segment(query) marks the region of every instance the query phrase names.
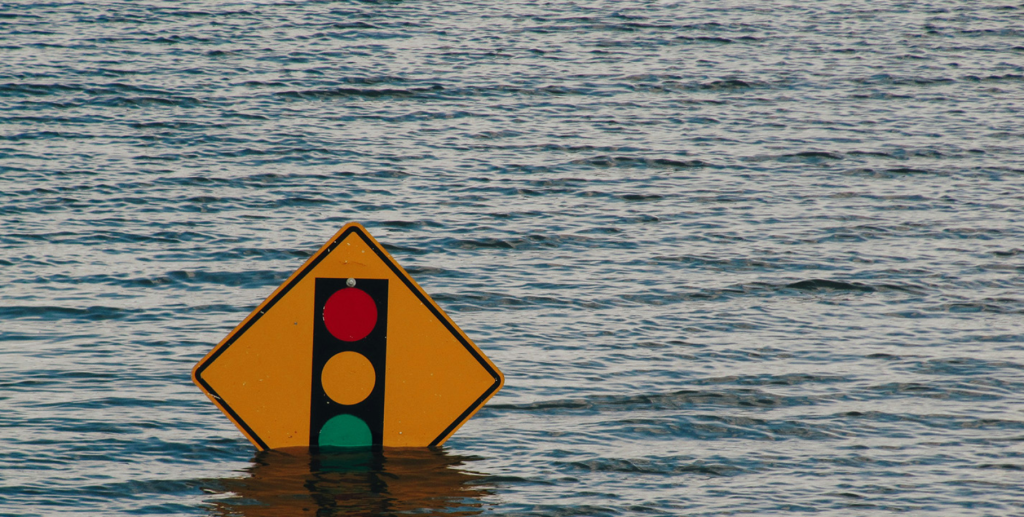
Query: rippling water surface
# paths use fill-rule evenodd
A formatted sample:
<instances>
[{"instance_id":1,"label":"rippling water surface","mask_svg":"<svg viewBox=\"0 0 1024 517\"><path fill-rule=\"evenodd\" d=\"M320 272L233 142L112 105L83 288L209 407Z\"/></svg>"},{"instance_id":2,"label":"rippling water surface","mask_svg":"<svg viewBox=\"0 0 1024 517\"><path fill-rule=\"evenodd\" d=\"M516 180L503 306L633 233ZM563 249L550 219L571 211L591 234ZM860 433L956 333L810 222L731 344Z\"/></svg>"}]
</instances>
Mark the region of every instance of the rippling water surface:
<instances>
[{"instance_id":1,"label":"rippling water surface","mask_svg":"<svg viewBox=\"0 0 1024 517\"><path fill-rule=\"evenodd\" d=\"M1018 2L870 2L414 1L369 2L16 2L0 8L0 514L364 515L391 514L595 515L866 514L1020 515L1024 494L1024 10ZM190 368L346 221L362 221L507 375L506 387L441 449L312 459L302 452L258 453L189 380Z\"/></svg>"}]
</instances>

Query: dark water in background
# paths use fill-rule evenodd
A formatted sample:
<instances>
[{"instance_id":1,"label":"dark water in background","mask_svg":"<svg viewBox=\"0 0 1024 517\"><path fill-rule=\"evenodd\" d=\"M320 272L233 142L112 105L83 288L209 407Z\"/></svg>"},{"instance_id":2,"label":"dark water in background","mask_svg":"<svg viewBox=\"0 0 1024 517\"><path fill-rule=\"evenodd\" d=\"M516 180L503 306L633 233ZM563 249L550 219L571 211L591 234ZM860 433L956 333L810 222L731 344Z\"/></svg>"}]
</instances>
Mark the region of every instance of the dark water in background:
<instances>
[{"instance_id":1,"label":"dark water in background","mask_svg":"<svg viewBox=\"0 0 1024 517\"><path fill-rule=\"evenodd\" d=\"M1024 9L1019 2L506 2L19 2L0 5L0 514L168 514L257 515L422 513L528 515L924 514L1021 516L1024 495ZM345 222L362 221L507 375L506 388L440 450L335 458L314 472L303 454L259 454L189 381L191 366Z\"/></svg>"}]
</instances>

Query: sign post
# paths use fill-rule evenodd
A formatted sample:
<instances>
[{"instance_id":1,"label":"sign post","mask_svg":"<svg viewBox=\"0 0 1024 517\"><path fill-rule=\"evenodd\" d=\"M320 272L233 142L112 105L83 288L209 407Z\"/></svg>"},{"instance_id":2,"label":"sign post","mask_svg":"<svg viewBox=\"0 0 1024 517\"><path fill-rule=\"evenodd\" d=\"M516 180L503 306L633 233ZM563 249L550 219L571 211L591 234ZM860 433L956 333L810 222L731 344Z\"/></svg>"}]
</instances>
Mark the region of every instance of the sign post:
<instances>
[{"instance_id":1,"label":"sign post","mask_svg":"<svg viewBox=\"0 0 1024 517\"><path fill-rule=\"evenodd\" d=\"M361 225L350 222L296 271L195 366L192 373L193 380L259 450L289 447L334 448L373 447L420 447L441 445L504 385L501 372Z\"/></svg>"}]
</instances>

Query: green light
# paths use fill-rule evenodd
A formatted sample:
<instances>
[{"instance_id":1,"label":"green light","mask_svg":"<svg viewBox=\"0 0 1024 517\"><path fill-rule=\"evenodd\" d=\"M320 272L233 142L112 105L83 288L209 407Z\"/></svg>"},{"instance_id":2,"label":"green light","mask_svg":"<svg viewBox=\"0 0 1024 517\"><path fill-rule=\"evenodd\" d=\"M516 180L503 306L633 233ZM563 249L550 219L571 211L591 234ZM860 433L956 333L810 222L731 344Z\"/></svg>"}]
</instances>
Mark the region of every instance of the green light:
<instances>
[{"instance_id":1,"label":"green light","mask_svg":"<svg viewBox=\"0 0 1024 517\"><path fill-rule=\"evenodd\" d=\"M334 417L327 421L321 429L318 440L320 447L348 448L367 447L372 446L372 436L368 425L360 418L347 414L343 414Z\"/></svg>"}]
</instances>

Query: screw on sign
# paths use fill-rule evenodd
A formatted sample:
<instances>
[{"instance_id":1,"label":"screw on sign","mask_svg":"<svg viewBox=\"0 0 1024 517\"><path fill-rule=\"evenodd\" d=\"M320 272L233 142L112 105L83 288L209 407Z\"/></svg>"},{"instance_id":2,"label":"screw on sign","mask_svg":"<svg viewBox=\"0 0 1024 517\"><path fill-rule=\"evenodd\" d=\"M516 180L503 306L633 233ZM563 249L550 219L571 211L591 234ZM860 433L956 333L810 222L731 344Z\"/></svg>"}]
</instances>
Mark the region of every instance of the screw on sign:
<instances>
[{"instance_id":1,"label":"screw on sign","mask_svg":"<svg viewBox=\"0 0 1024 517\"><path fill-rule=\"evenodd\" d=\"M260 450L290 447L417 447L441 445L500 389L504 381L500 371L362 226L353 222L344 227L216 346L193 368L193 380Z\"/></svg>"}]
</instances>

